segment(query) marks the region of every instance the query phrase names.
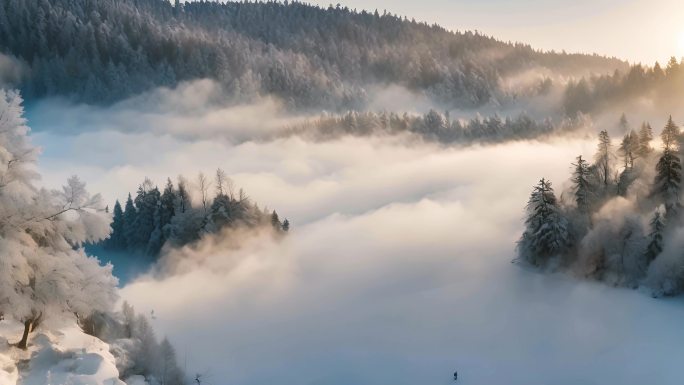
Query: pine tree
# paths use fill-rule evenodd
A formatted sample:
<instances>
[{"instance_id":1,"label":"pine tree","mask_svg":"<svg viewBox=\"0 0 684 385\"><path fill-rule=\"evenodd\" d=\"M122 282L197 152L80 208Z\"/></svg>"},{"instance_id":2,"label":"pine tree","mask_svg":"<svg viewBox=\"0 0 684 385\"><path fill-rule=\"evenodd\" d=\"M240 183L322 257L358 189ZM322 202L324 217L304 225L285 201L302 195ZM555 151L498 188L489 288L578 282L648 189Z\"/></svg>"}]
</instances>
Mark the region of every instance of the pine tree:
<instances>
[{"instance_id":1,"label":"pine tree","mask_svg":"<svg viewBox=\"0 0 684 385\"><path fill-rule=\"evenodd\" d=\"M671 115L666 125L661 134L661 138L664 150L671 150L676 151L678 147L678 141L680 134L679 128L674 122Z\"/></svg>"},{"instance_id":2,"label":"pine tree","mask_svg":"<svg viewBox=\"0 0 684 385\"><path fill-rule=\"evenodd\" d=\"M180 213L185 213L191 206L190 197L189 193L187 189L187 184L186 179L179 175L178 180L178 204Z\"/></svg>"},{"instance_id":3,"label":"pine tree","mask_svg":"<svg viewBox=\"0 0 684 385\"><path fill-rule=\"evenodd\" d=\"M604 189L607 190L611 181L612 165L612 159L613 157L611 140L607 131L604 130L599 133L599 143L596 155L595 156L595 166Z\"/></svg>"},{"instance_id":4,"label":"pine tree","mask_svg":"<svg viewBox=\"0 0 684 385\"><path fill-rule=\"evenodd\" d=\"M124 227L124 214L119 201L117 200L114 205L112 222L111 226L112 230L110 237L106 243L106 246L111 249L120 250L125 248Z\"/></svg>"},{"instance_id":5,"label":"pine tree","mask_svg":"<svg viewBox=\"0 0 684 385\"><path fill-rule=\"evenodd\" d=\"M279 217L276 211L274 210L271 215L271 223L273 228L279 231L282 230L282 225L279 219Z\"/></svg>"},{"instance_id":6,"label":"pine tree","mask_svg":"<svg viewBox=\"0 0 684 385\"><path fill-rule=\"evenodd\" d=\"M639 157L644 158L648 156L653 150L651 146L651 143L653 139L653 134L651 126L646 122L644 122L641 127L639 134L639 149L638 153Z\"/></svg>"},{"instance_id":7,"label":"pine tree","mask_svg":"<svg viewBox=\"0 0 684 385\"><path fill-rule=\"evenodd\" d=\"M653 218L650 223L651 231L649 235L649 240L650 240L645 253L645 259L649 264L662 252L664 244L663 243L663 234L665 230L665 222L660 210L656 210Z\"/></svg>"},{"instance_id":8,"label":"pine tree","mask_svg":"<svg viewBox=\"0 0 684 385\"><path fill-rule=\"evenodd\" d=\"M658 203L664 204L666 209L665 218L668 223L674 222L676 220L680 206L679 200L682 168L680 159L677 153L678 148L677 141L679 134L679 128L673 123L671 116L661 135L663 146L663 153L656 166L656 174L653 185L651 196L655 198Z\"/></svg>"},{"instance_id":9,"label":"pine tree","mask_svg":"<svg viewBox=\"0 0 684 385\"><path fill-rule=\"evenodd\" d=\"M525 259L534 266L542 266L551 258L565 252L571 245L571 239L568 222L561 212L550 182L543 179L534 188L526 207L528 216L525 221L526 228L519 242L518 249L521 258Z\"/></svg>"},{"instance_id":10,"label":"pine tree","mask_svg":"<svg viewBox=\"0 0 684 385\"><path fill-rule=\"evenodd\" d=\"M128 245L131 250L147 251L149 241L152 234L155 229L155 213L157 213L157 204L159 200L159 191L147 177L144 182L139 186L136 196L134 200L137 211L135 220L132 226L134 233L133 242Z\"/></svg>"},{"instance_id":11,"label":"pine tree","mask_svg":"<svg viewBox=\"0 0 684 385\"><path fill-rule=\"evenodd\" d=\"M622 131L625 132L629 131L629 123L625 113L623 113L620 118L619 122L619 126Z\"/></svg>"},{"instance_id":12,"label":"pine tree","mask_svg":"<svg viewBox=\"0 0 684 385\"><path fill-rule=\"evenodd\" d=\"M590 181L590 174L589 165L587 161L583 159L581 155L576 158L578 162L572 164L575 168L572 179L575 197L575 201L577 205L578 211L584 214L588 214L591 206L592 188Z\"/></svg>"},{"instance_id":13,"label":"pine tree","mask_svg":"<svg viewBox=\"0 0 684 385\"><path fill-rule=\"evenodd\" d=\"M123 244L129 250L135 247L137 234L134 226L136 221L137 214L137 210L134 204L132 199L131 194L129 194L125 206L123 220Z\"/></svg>"},{"instance_id":14,"label":"pine tree","mask_svg":"<svg viewBox=\"0 0 684 385\"><path fill-rule=\"evenodd\" d=\"M288 219L285 219L283 222L282 226L282 230L286 232L288 232L290 227L290 223Z\"/></svg>"},{"instance_id":15,"label":"pine tree","mask_svg":"<svg viewBox=\"0 0 684 385\"><path fill-rule=\"evenodd\" d=\"M634 167L635 159L639 156L639 152L640 146L639 138L636 132L633 131L626 134L623 139L620 145L619 150L620 155L622 155L623 159L623 165L625 169L632 168Z\"/></svg>"},{"instance_id":16,"label":"pine tree","mask_svg":"<svg viewBox=\"0 0 684 385\"><path fill-rule=\"evenodd\" d=\"M175 208L176 204L177 196L176 192L170 178L168 178L167 183L161 196L160 201L160 226L162 230L170 223L175 214Z\"/></svg>"},{"instance_id":17,"label":"pine tree","mask_svg":"<svg viewBox=\"0 0 684 385\"><path fill-rule=\"evenodd\" d=\"M185 385L185 380L182 370L178 367L177 362L176 354L175 350L167 338L165 337L159 345L159 363L157 372L157 378L160 379L160 385Z\"/></svg>"}]
</instances>

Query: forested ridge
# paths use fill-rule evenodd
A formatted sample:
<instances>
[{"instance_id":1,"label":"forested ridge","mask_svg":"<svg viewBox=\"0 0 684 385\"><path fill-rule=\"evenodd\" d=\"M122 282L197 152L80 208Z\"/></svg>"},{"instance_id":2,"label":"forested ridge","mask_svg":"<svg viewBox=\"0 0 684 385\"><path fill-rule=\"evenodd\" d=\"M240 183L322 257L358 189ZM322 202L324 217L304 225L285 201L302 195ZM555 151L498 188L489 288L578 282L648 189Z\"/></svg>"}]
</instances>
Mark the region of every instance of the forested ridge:
<instances>
[{"instance_id":1,"label":"forested ridge","mask_svg":"<svg viewBox=\"0 0 684 385\"><path fill-rule=\"evenodd\" d=\"M340 6L324 8L297 2L193 2L173 5L168 0L5 0L0 5L0 52L22 62L25 70L19 84L27 100L48 96L62 96L89 103L110 103L158 86L173 86L181 81L202 78L216 79L224 86L228 98L247 100L257 95L276 95L293 107L344 110L362 107L373 85L398 84L424 93L436 101L454 107L475 107L493 101L499 103L515 97L515 90L503 90L502 79L530 69L543 68L560 75L603 73L626 69L626 62L601 56L539 52L527 45L505 43L476 32L452 32L438 26L421 23L388 13L357 11Z\"/></svg>"}]
</instances>

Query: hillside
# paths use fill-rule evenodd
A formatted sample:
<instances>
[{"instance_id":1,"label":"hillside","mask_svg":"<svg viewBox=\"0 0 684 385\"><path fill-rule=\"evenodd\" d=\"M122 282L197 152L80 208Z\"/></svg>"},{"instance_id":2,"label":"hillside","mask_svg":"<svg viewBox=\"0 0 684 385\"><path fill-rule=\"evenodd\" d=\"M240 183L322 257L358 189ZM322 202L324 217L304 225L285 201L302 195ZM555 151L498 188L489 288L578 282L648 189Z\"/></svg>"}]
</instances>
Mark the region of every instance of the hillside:
<instances>
[{"instance_id":1,"label":"hillside","mask_svg":"<svg viewBox=\"0 0 684 385\"><path fill-rule=\"evenodd\" d=\"M265 94L278 95L292 107L340 110L362 107L374 88L395 84L426 94L435 102L454 107L475 107L490 102L502 103L524 91L504 86L504 80L532 71L559 76L572 76L611 72L628 67L625 62L601 56L540 52L527 45L505 43L475 32L451 32L439 26L420 23L388 13L357 11L340 6L325 8L294 2L194 2L174 7L168 0L73 0L54 2L42 0L7 0L0 3L0 52L13 58L23 69L17 82L28 101L47 96L65 96L78 101L107 104L158 86L173 86L184 79L211 78L219 81L225 89L224 98L242 100Z\"/></svg>"}]
</instances>

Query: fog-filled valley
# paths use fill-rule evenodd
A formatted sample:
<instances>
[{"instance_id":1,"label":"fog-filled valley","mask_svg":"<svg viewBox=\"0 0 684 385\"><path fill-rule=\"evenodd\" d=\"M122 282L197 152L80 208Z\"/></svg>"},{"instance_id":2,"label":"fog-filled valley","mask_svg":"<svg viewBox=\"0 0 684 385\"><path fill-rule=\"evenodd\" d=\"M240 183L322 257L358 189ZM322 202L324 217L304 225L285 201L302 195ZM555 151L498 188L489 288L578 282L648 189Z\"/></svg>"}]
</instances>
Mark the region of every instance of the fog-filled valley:
<instances>
[{"instance_id":1,"label":"fog-filled valley","mask_svg":"<svg viewBox=\"0 0 684 385\"><path fill-rule=\"evenodd\" d=\"M312 6L297 2L171 2L164 0L11 0L0 4L0 384L148 385L291 384L679 384L684 282L684 212L681 208L681 157L684 153L684 59L641 65L592 53L549 52L475 31L455 31L384 11Z\"/></svg>"},{"instance_id":2,"label":"fog-filled valley","mask_svg":"<svg viewBox=\"0 0 684 385\"><path fill-rule=\"evenodd\" d=\"M672 383L677 377L672 359L682 353L677 346L664 353L661 344L676 334L681 300L651 299L649 290L615 289L578 276L545 273L516 265L516 243L523 229L524 205L533 185L543 176L555 182L559 191L570 190L571 164L579 154L591 159L596 150L598 125L589 119L568 133L492 143L440 143L409 132L342 134L321 139L288 128L311 117L287 114L271 99L257 105L210 108L186 121L168 105L148 115L125 103L111 110L92 107L43 104L29 111L34 123L34 140L45 148L39 164L46 183L58 183L73 172L87 179L92 189L105 192L106 200L124 199L146 176L161 186L168 175L207 173L220 166L253 200L277 208L292 221L292 229L283 240L258 231L229 231L202 239L198 244L162 253L158 266L123 286L121 296L143 312L155 312L154 326L171 339L193 372L204 373L208 381L256 384L271 381L314 383L448 383L450 372L458 369L467 383L486 384L505 378L508 383L546 383L562 378L568 383L641 383L647 378ZM89 114L110 116L94 131L77 129L94 120ZM627 369L617 364L626 360L640 360L640 366ZM605 125L616 134L621 130L617 121ZM171 93L158 106L175 101ZM656 127L666 124L662 118L651 123ZM66 122L64 129L51 121Z\"/></svg>"}]
</instances>

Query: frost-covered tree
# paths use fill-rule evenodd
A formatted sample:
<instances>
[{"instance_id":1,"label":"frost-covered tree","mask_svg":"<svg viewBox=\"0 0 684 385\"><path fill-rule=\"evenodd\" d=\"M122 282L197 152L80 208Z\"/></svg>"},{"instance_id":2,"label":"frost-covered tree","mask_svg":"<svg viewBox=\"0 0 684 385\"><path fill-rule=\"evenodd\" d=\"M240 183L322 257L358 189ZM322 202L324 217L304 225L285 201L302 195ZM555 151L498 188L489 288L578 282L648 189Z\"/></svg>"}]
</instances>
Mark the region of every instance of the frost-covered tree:
<instances>
[{"instance_id":1,"label":"frost-covered tree","mask_svg":"<svg viewBox=\"0 0 684 385\"><path fill-rule=\"evenodd\" d=\"M176 203L178 199L177 193L170 178L168 178L167 183L161 196L160 201L159 211L160 221L160 228L166 233L165 229L175 214L176 210Z\"/></svg>"},{"instance_id":2,"label":"frost-covered tree","mask_svg":"<svg viewBox=\"0 0 684 385\"><path fill-rule=\"evenodd\" d=\"M611 140L607 131L604 130L599 133L599 144L594 159L597 173L603 186L604 192L608 190L608 186L610 185L612 176L613 164L612 164L614 156L612 152L612 147Z\"/></svg>"},{"instance_id":3,"label":"frost-covered tree","mask_svg":"<svg viewBox=\"0 0 684 385\"><path fill-rule=\"evenodd\" d=\"M653 152L653 148L651 147L651 143L653 139L653 131L649 123L643 122L639 132L639 149L638 153L639 157L644 158L648 156Z\"/></svg>"},{"instance_id":4,"label":"frost-covered tree","mask_svg":"<svg viewBox=\"0 0 684 385\"><path fill-rule=\"evenodd\" d=\"M204 173L200 172L197 177L197 189L200 195L201 202L205 215L207 212L209 201L209 189L211 184L207 178Z\"/></svg>"},{"instance_id":5,"label":"frost-covered tree","mask_svg":"<svg viewBox=\"0 0 684 385\"><path fill-rule=\"evenodd\" d=\"M276 211L274 210L271 215L271 224L274 229L278 231L282 230L282 225L279 219L279 217Z\"/></svg>"},{"instance_id":6,"label":"frost-covered tree","mask_svg":"<svg viewBox=\"0 0 684 385\"><path fill-rule=\"evenodd\" d=\"M165 336L159 345L159 362L156 375L161 385L184 385L185 383L184 375L178 366L177 361L176 353L174 348L167 338Z\"/></svg>"},{"instance_id":7,"label":"frost-covered tree","mask_svg":"<svg viewBox=\"0 0 684 385\"><path fill-rule=\"evenodd\" d=\"M622 113L621 117L620 117L618 125L623 132L626 132L630 130L629 123L629 122L625 113Z\"/></svg>"},{"instance_id":8,"label":"frost-covered tree","mask_svg":"<svg viewBox=\"0 0 684 385\"><path fill-rule=\"evenodd\" d=\"M639 138L637 132L631 131L624 136L619 148L619 152L623 159L623 167L626 169L634 167L634 163L636 158L638 157L640 145Z\"/></svg>"},{"instance_id":9,"label":"frost-covered tree","mask_svg":"<svg viewBox=\"0 0 684 385\"><path fill-rule=\"evenodd\" d=\"M565 252L571 245L571 238L568 221L562 213L550 182L543 178L534 188L526 207L527 215L525 222L525 230L518 244L519 256L534 266L543 266L552 258Z\"/></svg>"},{"instance_id":10,"label":"frost-covered tree","mask_svg":"<svg viewBox=\"0 0 684 385\"><path fill-rule=\"evenodd\" d=\"M137 210L134 204L130 193L128 195L125 206L124 213L124 225L122 231L122 237L123 241L122 245L129 249L133 249L137 242L137 235L135 226L137 214Z\"/></svg>"},{"instance_id":11,"label":"frost-covered tree","mask_svg":"<svg viewBox=\"0 0 684 385\"><path fill-rule=\"evenodd\" d=\"M28 129L25 124L21 97L15 92L0 90L0 251L0 311L5 317L24 323L24 332L17 346L26 349L30 332L46 319L53 318L67 319L71 318L82 319L95 311L107 311L116 298L116 280L111 273L111 266L101 266L96 258L87 256L81 246L86 242L94 242L104 239L109 233L109 217L102 211L99 195L90 196L85 188L85 184L75 177L70 178L61 191L51 191L35 187L35 150L28 140Z\"/></svg>"},{"instance_id":12,"label":"frost-covered tree","mask_svg":"<svg viewBox=\"0 0 684 385\"><path fill-rule=\"evenodd\" d=\"M678 147L680 132L679 127L675 124L671 116L670 116L666 125L661 133L661 137L663 148L665 150L677 151Z\"/></svg>"},{"instance_id":13,"label":"frost-covered tree","mask_svg":"<svg viewBox=\"0 0 684 385\"><path fill-rule=\"evenodd\" d=\"M665 223L660 208L656 210L650 223L649 243L648 244L645 253L645 258L648 263L652 262L663 250L664 244L664 240L663 240L665 229Z\"/></svg>"},{"instance_id":14,"label":"frost-covered tree","mask_svg":"<svg viewBox=\"0 0 684 385\"><path fill-rule=\"evenodd\" d=\"M112 226L112 233L106 244L107 247L113 249L121 249L125 248L125 240L123 236L124 224L124 213L121 206L120 202L117 200L114 205L112 221L111 228Z\"/></svg>"},{"instance_id":15,"label":"frost-covered tree","mask_svg":"<svg viewBox=\"0 0 684 385\"><path fill-rule=\"evenodd\" d=\"M668 223L676 221L680 206L680 187L682 175L682 170L681 161L678 155L678 145L679 129L670 117L666 126L661 134L661 138L663 143L663 152L656 166L656 174L653 185L651 194L657 203L665 205L666 212L665 216Z\"/></svg>"},{"instance_id":16,"label":"frost-covered tree","mask_svg":"<svg viewBox=\"0 0 684 385\"><path fill-rule=\"evenodd\" d=\"M572 164L574 167L572 178L573 187L576 205L579 212L585 215L589 213L592 205L592 199L593 195L592 186L590 182L591 175L589 163L580 156L576 157L577 162Z\"/></svg>"},{"instance_id":17,"label":"frost-covered tree","mask_svg":"<svg viewBox=\"0 0 684 385\"><path fill-rule=\"evenodd\" d=\"M187 188L188 184L186 180L183 176L178 176L178 206L180 213L184 213L191 205L190 195Z\"/></svg>"}]
</instances>

